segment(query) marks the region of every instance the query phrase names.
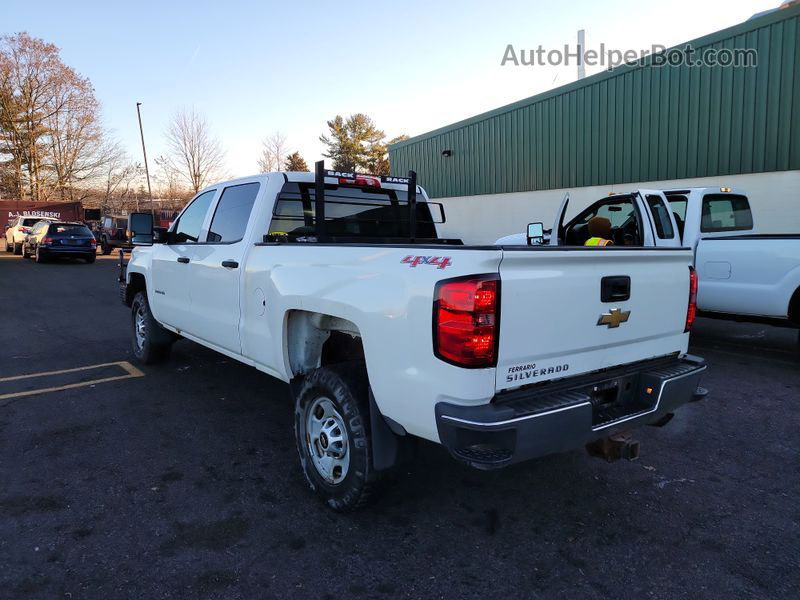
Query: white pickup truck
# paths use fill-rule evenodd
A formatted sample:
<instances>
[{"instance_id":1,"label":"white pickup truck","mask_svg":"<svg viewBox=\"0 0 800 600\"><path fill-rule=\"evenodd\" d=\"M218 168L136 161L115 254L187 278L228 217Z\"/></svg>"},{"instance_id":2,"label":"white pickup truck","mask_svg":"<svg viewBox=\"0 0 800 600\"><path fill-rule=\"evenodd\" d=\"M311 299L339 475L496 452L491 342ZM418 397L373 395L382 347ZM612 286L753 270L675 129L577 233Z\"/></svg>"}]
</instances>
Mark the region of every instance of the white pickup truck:
<instances>
[{"instance_id":1,"label":"white pickup truck","mask_svg":"<svg viewBox=\"0 0 800 600\"><path fill-rule=\"evenodd\" d=\"M698 308L702 315L737 320L763 322L781 326L800 327L800 234L756 234L752 212L746 195L734 189L723 187L667 190L641 190L631 193L614 194L598 200L569 221L564 222L568 199L561 205L554 228L560 234L550 237L549 244L581 245L589 238L587 223L594 216L603 216L611 220L614 245L640 244L659 247L688 247L694 251L694 263L699 277ZM497 244L527 244L526 234L515 234L498 239Z\"/></svg>"},{"instance_id":2,"label":"white pickup truck","mask_svg":"<svg viewBox=\"0 0 800 600\"><path fill-rule=\"evenodd\" d=\"M664 425L680 405L704 396L698 383L705 366L703 360L687 354L688 332L694 317L694 277L689 249L621 246L605 251L587 248L470 246L437 237L436 223L444 221L441 206L430 202L415 178L377 177L323 170L319 162L315 173L271 173L213 185L192 199L165 234L154 232L149 214L134 214L129 223L135 248L120 277L122 302L131 307L133 352L144 364L165 358L172 342L182 336L290 383L295 399L295 431L301 466L310 486L335 510L351 509L367 503L387 473L405 457L411 441L419 437L444 445L453 456L477 468L488 469L584 446L608 459L636 456L639 447L626 432L646 424Z\"/></svg>"}]
</instances>

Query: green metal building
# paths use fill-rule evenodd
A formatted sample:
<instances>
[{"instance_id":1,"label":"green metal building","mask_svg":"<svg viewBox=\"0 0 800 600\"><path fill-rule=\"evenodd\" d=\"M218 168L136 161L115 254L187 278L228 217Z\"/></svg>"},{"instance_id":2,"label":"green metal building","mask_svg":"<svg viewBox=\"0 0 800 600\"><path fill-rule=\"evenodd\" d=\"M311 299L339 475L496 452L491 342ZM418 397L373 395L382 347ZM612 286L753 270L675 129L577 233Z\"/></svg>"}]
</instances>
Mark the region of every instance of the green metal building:
<instances>
[{"instance_id":1,"label":"green metal building","mask_svg":"<svg viewBox=\"0 0 800 600\"><path fill-rule=\"evenodd\" d=\"M700 53L706 48L757 48L757 67L701 67L681 66L625 65L418 136L390 147L392 173L402 174L413 168L431 197L447 198L630 183L800 170L800 3L689 42Z\"/></svg>"}]
</instances>

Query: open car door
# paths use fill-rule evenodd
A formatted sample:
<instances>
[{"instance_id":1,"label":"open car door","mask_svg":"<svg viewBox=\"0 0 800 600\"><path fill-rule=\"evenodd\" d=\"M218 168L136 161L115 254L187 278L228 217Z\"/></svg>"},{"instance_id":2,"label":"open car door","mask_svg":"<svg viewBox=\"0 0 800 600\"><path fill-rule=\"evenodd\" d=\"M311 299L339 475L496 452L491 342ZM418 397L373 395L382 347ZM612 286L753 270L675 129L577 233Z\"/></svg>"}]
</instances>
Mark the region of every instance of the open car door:
<instances>
[{"instance_id":1,"label":"open car door","mask_svg":"<svg viewBox=\"0 0 800 600\"><path fill-rule=\"evenodd\" d=\"M642 218L648 220L644 228L644 245L648 246L681 247L682 227L683 223L678 224L677 220L664 193L660 190L648 189L638 189L637 191L642 203L643 213Z\"/></svg>"},{"instance_id":2,"label":"open car door","mask_svg":"<svg viewBox=\"0 0 800 600\"><path fill-rule=\"evenodd\" d=\"M556 246L565 244L564 235L564 221L570 197L569 192L567 192L564 197L558 211L557 210L555 221L550 236L549 245L554 245Z\"/></svg>"}]
</instances>

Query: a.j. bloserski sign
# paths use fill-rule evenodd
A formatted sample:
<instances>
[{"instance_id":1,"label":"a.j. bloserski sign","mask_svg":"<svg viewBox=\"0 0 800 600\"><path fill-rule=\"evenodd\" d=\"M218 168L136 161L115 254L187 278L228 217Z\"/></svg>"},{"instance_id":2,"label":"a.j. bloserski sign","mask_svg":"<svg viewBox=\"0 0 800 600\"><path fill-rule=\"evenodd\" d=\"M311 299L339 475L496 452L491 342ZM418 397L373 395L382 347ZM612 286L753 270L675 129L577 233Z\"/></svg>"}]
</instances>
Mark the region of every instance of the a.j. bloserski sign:
<instances>
[{"instance_id":1,"label":"a.j. bloserski sign","mask_svg":"<svg viewBox=\"0 0 800 600\"><path fill-rule=\"evenodd\" d=\"M75 221L82 220L83 216L82 206L81 202L59 203L46 202L4 201L0 201L0 228L4 228L5 225L17 216L51 218L68 221Z\"/></svg>"}]
</instances>

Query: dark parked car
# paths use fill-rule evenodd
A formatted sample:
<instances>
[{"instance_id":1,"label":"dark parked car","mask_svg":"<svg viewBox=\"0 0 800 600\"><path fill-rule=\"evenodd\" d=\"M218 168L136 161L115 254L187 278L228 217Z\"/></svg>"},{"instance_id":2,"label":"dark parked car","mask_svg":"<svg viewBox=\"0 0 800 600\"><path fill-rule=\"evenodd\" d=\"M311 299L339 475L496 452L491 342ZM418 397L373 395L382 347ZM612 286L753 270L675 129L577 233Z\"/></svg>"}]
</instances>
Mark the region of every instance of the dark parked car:
<instances>
[{"instance_id":1,"label":"dark parked car","mask_svg":"<svg viewBox=\"0 0 800 600\"><path fill-rule=\"evenodd\" d=\"M109 254L114 248L121 248L130 249L132 246L128 240L127 229L128 220L127 217L122 217L104 216L101 222L99 229L96 233L97 241L101 248L102 253L105 255Z\"/></svg>"},{"instance_id":2,"label":"dark parked car","mask_svg":"<svg viewBox=\"0 0 800 600\"><path fill-rule=\"evenodd\" d=\"M82 258L88 263L95 263L97 243L94 236L87 226L80 223L56 222L43 221L36 224L23 242L22 253L23 257L35 256L36 262L43 262L51 258L64 257Z\"/></svg>"}]
</instances>

